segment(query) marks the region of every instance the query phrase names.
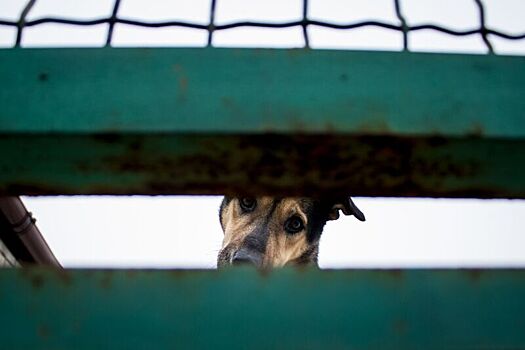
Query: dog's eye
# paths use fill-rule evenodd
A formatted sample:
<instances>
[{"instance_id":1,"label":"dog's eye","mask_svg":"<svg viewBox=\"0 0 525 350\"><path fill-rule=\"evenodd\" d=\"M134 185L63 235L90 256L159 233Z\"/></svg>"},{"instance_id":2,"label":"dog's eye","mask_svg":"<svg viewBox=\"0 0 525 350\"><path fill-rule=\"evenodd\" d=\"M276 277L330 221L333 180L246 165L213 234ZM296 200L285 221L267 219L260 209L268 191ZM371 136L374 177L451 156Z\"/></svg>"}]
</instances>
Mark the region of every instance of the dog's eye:
<instances>
[{"instance_id":1,"label":"dog's eye","mask_svg":"<svg viewBox=\"0 0 525 350\"><path fill-rule=\"evenodd\" d=\"M287 233L292 234L294 234L303 230L304 228L304 224L301 218L297 216L291 216L285 223L284 227Z\"/></svg>"},{"instance_id":2,"label":"dog's eye","mask_svg":"<svg viewBox=\"0 0 525 350\"><path fill-rule=\"evenodd\" d=\"M239 203L241 208L244 212L252 212L255 208L257 203L255 199L253 198L248 197L244 197L244 198L239 199Z\"/></svg>"}]
</instances>

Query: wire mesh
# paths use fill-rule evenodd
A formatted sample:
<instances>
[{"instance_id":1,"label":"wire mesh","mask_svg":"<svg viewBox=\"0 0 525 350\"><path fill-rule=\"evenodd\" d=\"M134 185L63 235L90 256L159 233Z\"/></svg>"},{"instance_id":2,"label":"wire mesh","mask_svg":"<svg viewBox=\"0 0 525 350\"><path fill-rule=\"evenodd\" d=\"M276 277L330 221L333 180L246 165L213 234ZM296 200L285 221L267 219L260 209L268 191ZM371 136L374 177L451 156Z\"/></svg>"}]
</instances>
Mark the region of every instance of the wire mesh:
<instances>
[{"instance_id":1,"label":"wire mesh","mask_svg":"<svg viewBox=\"0 0 525 350\"><path fill-rule=\"evenodd\" d=\"M394 24L381 21L368 20L344 24L308 19L308 0L303 0L303 11L301 20L275 23L251 21L241 21L218 25L215 25L215 14L217 6L217 0L210 0L210 15L208 25L182 21L165 21L151 22L134 20L118 17L118 12L121 1L115 0L111 16L107 17L89 20L82 20L53 17L46 17L28 21L26 19L31 9L35 4L37 0L29 0L26 4L17 21L0 20L0 26L11 26L17 28L15 47L20 47L22 39L24 28L36 26L49 23L82 26L90 26L104 24L108 24L108 28L106 40L106 46L111 46L115 24L122 24L143 27L155 28L168 27L183 27L208 31L207 46L213 46L213 34L217 31L243 27L274 28L280 28L301 27L303 35L305 48L309 48L308 26L316 26L335 29L348 30L365 27L376 27L401 32L403 36L403 50L409 51L408 39L409 33L424 30L431 30L454 36L461 36L480 35L489 53L494 53L493 47L489 39L489 35L495 36L509 40L518 40L525 39L525 33L511 34L487 27L485 21L485 9L481 0L474 0L479 12L479 27L467 30L457 30L433 24L424 24L409 26L402 12L401 0L393 0L399 24Z\"/></svg>"}]
</instances>

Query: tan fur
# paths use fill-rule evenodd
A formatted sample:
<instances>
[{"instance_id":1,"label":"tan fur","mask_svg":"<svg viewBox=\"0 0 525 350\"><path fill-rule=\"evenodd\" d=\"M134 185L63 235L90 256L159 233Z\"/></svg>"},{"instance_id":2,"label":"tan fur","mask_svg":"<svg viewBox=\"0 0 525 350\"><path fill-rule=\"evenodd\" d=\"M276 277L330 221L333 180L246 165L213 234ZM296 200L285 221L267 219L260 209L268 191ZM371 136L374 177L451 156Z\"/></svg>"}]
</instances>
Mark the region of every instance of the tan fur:
<instances>
[{"instance_id":1,"label":"tan fur","mask_svg":"<svg viewBox=\"0 0 525 350\"><path fill-rule=\"evenodd\" d=\"M281 267L296 259L304 253L308 247L305 231L292 235L286 234L283 226L285 221L290 217L294 215L301 217L306 228L308 224L307 218L296 198L285 198L278 206L275 211L272 221L272 225L265 255L265 266Z\"/></svg>"},{"instance_id":2,"label":"tan fur","mask_svg":"<svg viewBox=\"0 0 525 350\"><path fill-rule=\"evenodd\" d=\"M285 265L300 257L308 248L308 244L305 230L292 235L286 233L284 229L284 224L291 216L296 215L303 220L305 227L308 227L307 215L304 212L297 198L285 198L278 204L268 222L268 239L263 259L263 266L280 267ZM243 243L248 234L254 230L255 226L267 217L271 209L273 201L272 197L261 197L257 199L257 206L255 210L247 215L241 215L239 205L237 199L231 201L223 211L221 216L223 225L224 237L222 248L229 247L237 250Z\"/></svg>"},{"instance_id":3,"label":"tan fur","mask_svg":"<svg viewBox=\"0 0 525 350\"><path fill-rule=\"evenodd\" d=\"M307 250L308 246L305 233L301 233L291 237L287 237L284 233L280 234L271 235L267 246L267 250L265 256L265 266L281 267L297 259Z\"/></svg>"},{"instance_id":4,"label":"tan fur","mask_svg":"<svg viewBox=\"0 0 525 350\"><path fill-rule=\"evenodd\" d=\"M244 239L254 227L257 223L258 215L262 214L270 208L272 201L271 197L263 197L258 199L257 209L250 215L241 216L237 199L231 201L222 214L223 229L224 231L223 248L228 245L232 244L237 247L241 244Z\"/></svg>"},{"instance_id":5,"label":"tan fur","mask_svg":"<svg viewBox=\"0 0 525 350\"><path fill-rule=\"evenodd\" d=\"M318 199L306 197L299 198L247 197L242 198L225 196L220 207L220 220L224 234L223 244L217 255L217 267L221 268L229 266L249 264L260 268L279 267L287 265L312 266L318 266L318 257L320 237L327 220L336 220L339 216L339 210L345 215L354 215L359 221L365 221L365 217L349 196L342 196L338 198L322 198Z\"/></svg>"}]
</instances>

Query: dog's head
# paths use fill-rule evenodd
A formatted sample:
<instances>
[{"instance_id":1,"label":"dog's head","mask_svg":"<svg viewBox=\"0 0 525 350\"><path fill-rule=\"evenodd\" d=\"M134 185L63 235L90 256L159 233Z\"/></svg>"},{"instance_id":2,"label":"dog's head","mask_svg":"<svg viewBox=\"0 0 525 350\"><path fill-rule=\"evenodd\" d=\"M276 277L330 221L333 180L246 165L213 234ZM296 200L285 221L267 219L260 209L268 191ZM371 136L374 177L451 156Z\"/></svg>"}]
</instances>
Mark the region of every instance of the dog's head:
<instances>
[{"instance_id":1,"label":"dog's head","mask_svg":"<svg viewBox=\"0 0 525 350\"><path fill-rule=\"evenodd\" d=\"M334 220L338 218L340 209L345 215L353 215L361 221L365 220L363 213L357 208L350 197L318 200L307 198L283 198L261 197L257 198L247 197L238 198L232 197L225 197L220 208L220 221L224 234L223 244L218 256L218 267L241 264L252 264L258 267L280 267L286 265L298 265L317 264L317 260L319 240L325 223L329 220Z\"/></svg>"}]
</instances>

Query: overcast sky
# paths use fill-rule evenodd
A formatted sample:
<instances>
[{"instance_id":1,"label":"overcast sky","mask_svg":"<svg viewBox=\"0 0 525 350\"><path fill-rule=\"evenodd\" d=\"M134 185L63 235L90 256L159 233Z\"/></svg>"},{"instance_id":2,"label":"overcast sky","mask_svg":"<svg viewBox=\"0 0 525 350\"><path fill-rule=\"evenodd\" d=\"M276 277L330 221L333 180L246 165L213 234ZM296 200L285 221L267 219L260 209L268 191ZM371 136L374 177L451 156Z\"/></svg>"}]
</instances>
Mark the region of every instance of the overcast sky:
<instances>
[{"instance_id":1,"label":"overcast sky","mask_svg":"<svg viewBox=\"0 0 525 350\"><path fill-rule=\"evenodd\" d=\"M525 266L525 201L489 200L457 200L357 198L356 202L368 218L363 224L349 216L328 224L321 242L320 263L322 267L487 266ZM219 197L135 197L57 197L23 198L52 249L64 266L198 267L213 268L222 237L218 219ZM402 10L409 24L433 23L459 30L477 28L479 19L474 0L401 0ZM317 49L364 49L397 51L402 49L401 33L377 28L364 28L345 31L314 27L309 27L310 45ZM181 20L202 23L208 23L210 0L164 1L122 0L118 16L148 21ZM309 18L340 23L372 19L397 24L392 0L359 1L325 0L310 0ZM262 1L232 0L217 0L216 23L221 24L240 20L275 21L297 20L301 18L301 1L266 0ZM66 25L46 24L25 29L22 47L99 47L105 43L107 25L80 27ZM113 46L173 46L200 47L206 44L207 32L199 30L179 28L148 29L125 25L116 25L113 38ZM223 47L302 47L304 43L301 28L275 29L239 28L215 33L213 45ZM88 19L109 16L114 1L100 0L38 0L28 16L30 20L46 16ZM414 51L485 54L487 50L479 36L454 37L431 31L420 31L409 35L409 48ZM525 32L525 0L485 0L487 26L513 34ZM490 37L497 54L525 55L525 40L513 41ZM16 20L26 0L0 0L0 19ZM0 47L12 47L16 35L15 29L0 26Z\"/></svg>"}]
</instances>

